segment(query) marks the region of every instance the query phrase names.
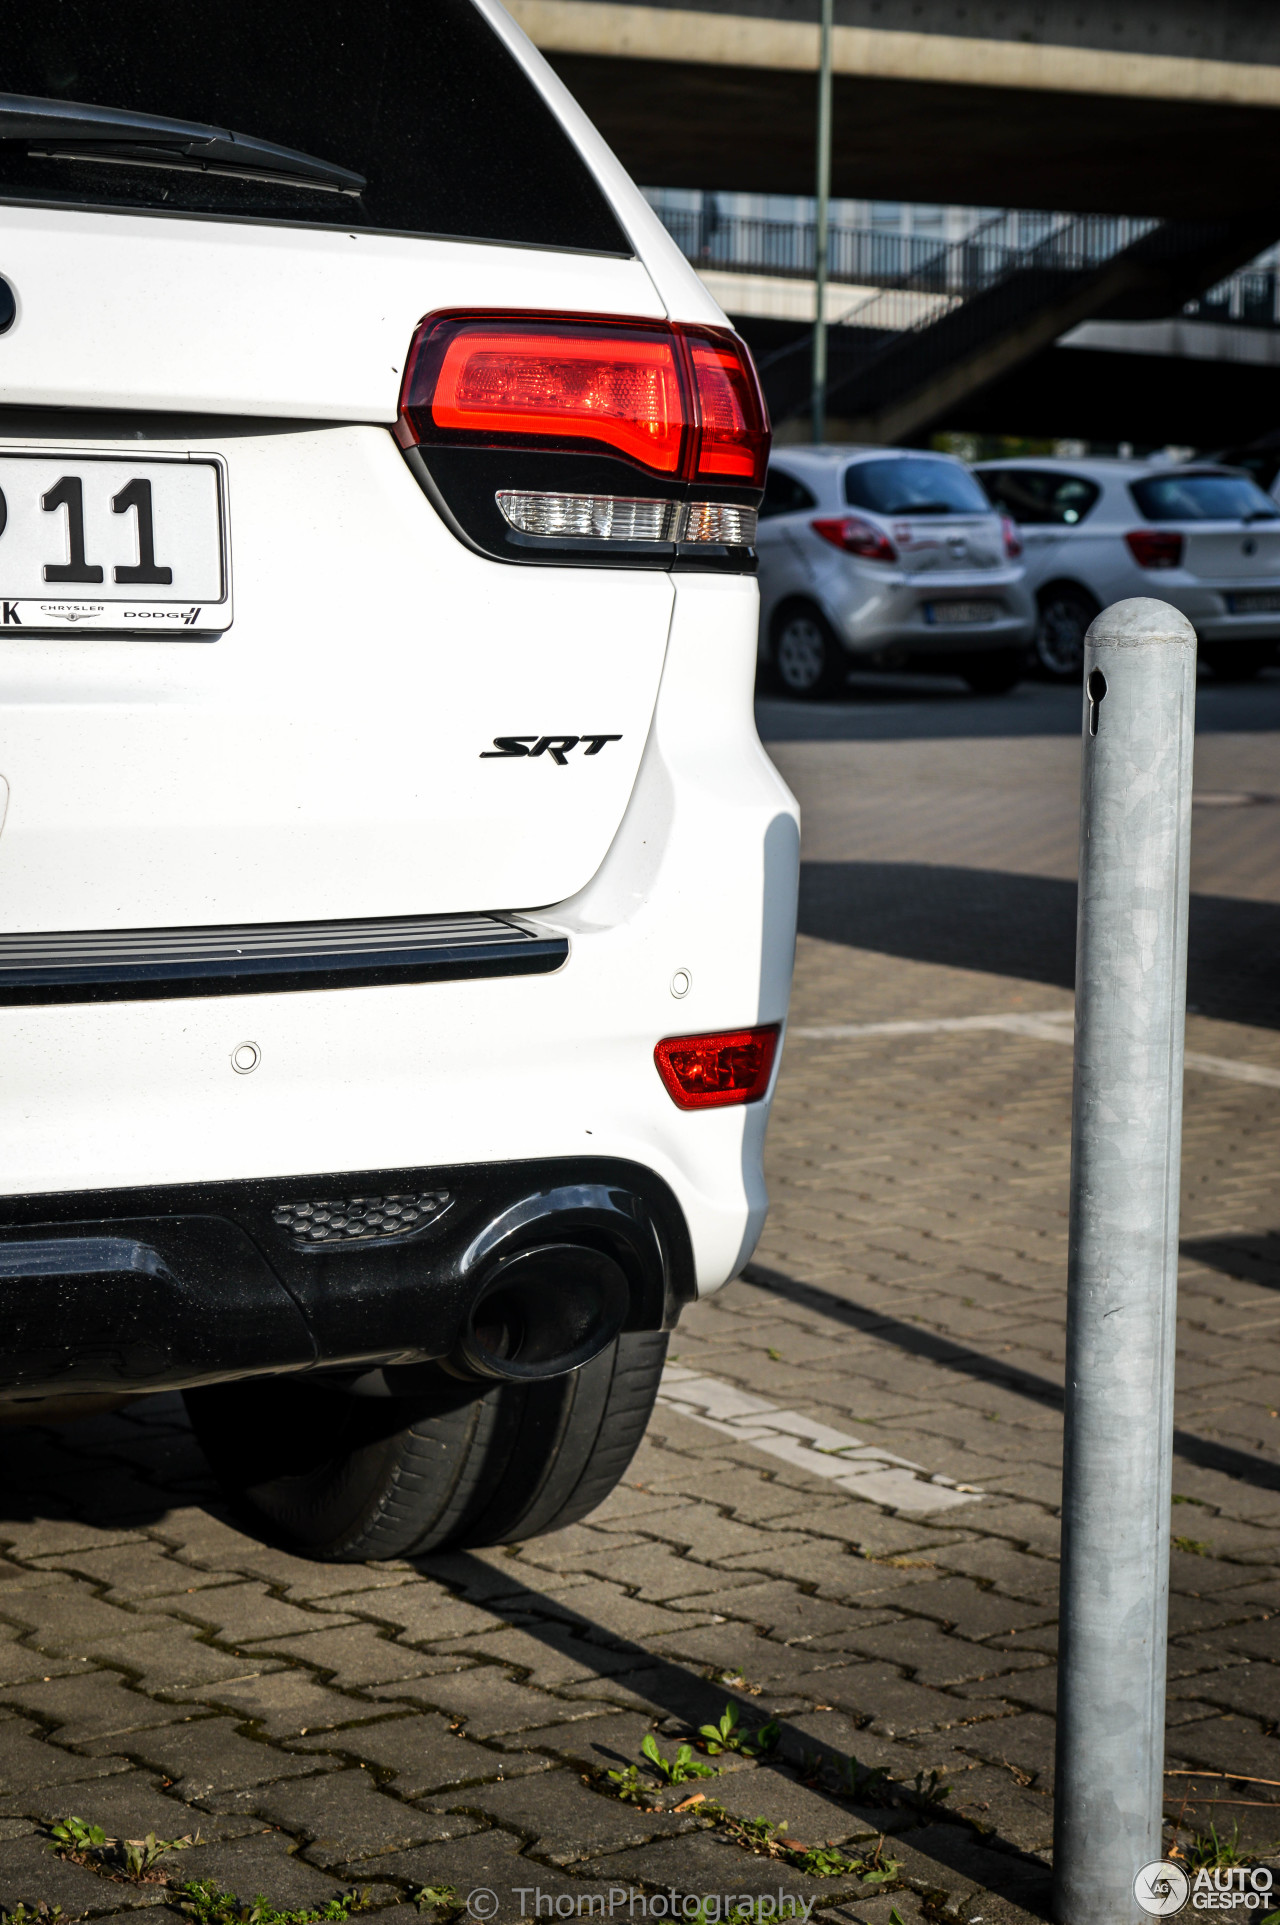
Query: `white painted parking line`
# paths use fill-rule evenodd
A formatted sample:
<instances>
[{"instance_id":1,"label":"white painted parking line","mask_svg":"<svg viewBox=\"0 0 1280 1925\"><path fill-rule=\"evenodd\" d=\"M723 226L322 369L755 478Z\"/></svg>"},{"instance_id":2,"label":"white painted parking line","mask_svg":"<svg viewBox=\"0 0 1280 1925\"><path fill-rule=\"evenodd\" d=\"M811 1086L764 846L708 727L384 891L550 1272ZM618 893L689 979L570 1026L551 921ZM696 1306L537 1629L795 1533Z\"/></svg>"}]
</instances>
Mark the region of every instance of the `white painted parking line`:
<instances>
[{"instance_id":1,"label":"white painted parking line","mask_svg":"<svg viewBox=\"0 0 1280 1925\"><path fill-rule=\"evenodd\" d=\"M1072 1010L1055 1010L1024 1014L1002 1014L967 1017L890 1021L877 1023L816 1026L791 1026L787 1034L803 1040L828 1041L852 1040L864 1037L895 1036L953 1032L998 1031L1039 1040L1069 1044L1073 1043L1074 1017ZM1225 1079L1280 1089L1280 1069L1245 1061L1190 1051L1185 1054L1185 1068Z\"/></svg>"},{"instance_id":2,"label":"white painted parking line","mask_svg":"<svg viewBox=\"0 0 1280 1925\"><path fill-rule=\"evenodd\" d=\"M872 1503L904 1512L933 1512L976 1501L987 1493L942 1476L930 1474L924 1467L797 1412L782 1408L726 1382L671 1363L665 1367L657 1402L740 1443L746 1443Z\"/></svg>"}]
</instances>

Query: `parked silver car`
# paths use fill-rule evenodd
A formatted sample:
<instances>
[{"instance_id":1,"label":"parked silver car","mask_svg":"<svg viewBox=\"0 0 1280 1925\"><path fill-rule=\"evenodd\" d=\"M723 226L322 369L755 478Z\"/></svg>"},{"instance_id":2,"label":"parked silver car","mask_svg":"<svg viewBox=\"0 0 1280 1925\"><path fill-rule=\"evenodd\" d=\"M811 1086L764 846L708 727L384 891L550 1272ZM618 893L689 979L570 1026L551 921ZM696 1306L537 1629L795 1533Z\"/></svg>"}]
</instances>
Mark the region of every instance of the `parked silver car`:
<instances>
[{"instance_id":1,"label":"parked silver car","mask_svg":"<svg viewBox=\"0 0 1280 1925\"><path fill-rule=\"evenodd\" d=\"M838 693L852 668L929 667L959 674L976 693L1004 693L1020 680L1035 623L1034 605L1025 584L1017 531L994 510L964 464L948 456L910 450L824 446L781 449L771 461L758 531L761 602L760 659L762 672L790 694L817 698Z\"/></svg>"},{"instance_id":2,"label":"parked silver car","mask_svg":"<svg viewBox=\"0 0 1280 1925\"><path fill-rule=\"evenodd\" d=\"M1118 599L1154 595L1181 609L1198 631L1201 659L1223 679L1247 679L1275 658L1280 629L1280 508L1247 473L1209 462L1177 466L1092 458L1083 461L1029 457L977 464L975 471L995 507L1016 521L1024 545L1027 576L1038 606L1035 652L1043 668L1056 679L1075 680L1081 675L1085 630L1099 610Z\"/></svg>"}]
</instances>

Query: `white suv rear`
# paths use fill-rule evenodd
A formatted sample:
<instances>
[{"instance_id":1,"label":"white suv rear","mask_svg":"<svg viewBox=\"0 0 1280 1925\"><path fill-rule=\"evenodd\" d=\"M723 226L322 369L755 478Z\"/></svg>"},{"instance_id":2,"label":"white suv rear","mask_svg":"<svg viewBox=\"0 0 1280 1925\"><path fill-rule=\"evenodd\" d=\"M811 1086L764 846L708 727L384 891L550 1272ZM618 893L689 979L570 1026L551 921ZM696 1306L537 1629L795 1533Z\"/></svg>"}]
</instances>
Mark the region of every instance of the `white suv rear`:
<instances>
[{"instance_id":1,"label":"white suv rear","mask_svg":"<svg viewBox=\"0 0 1280 1925\"><path fill-rule=\"evenodd\" d=\"M760 1155L792 962L798 835L795 805L759 748L750 711L758 607L753 536L769 434L749 357L628 179L496 0L320 1L301 15L193 0L156 26L124 4L49 12L17 0L0 62L0 273L11 292L0 338L0 684L4 706L0 910L4 1173L0 1223L0 1398L33 1405L180 1387L223 1481L306 1548L359 1558L524 1535L580 1516L608 1491L640 1437L680 1305L730 1278L750 1254L766 1209Z\"/></svg>"}]
</instances>

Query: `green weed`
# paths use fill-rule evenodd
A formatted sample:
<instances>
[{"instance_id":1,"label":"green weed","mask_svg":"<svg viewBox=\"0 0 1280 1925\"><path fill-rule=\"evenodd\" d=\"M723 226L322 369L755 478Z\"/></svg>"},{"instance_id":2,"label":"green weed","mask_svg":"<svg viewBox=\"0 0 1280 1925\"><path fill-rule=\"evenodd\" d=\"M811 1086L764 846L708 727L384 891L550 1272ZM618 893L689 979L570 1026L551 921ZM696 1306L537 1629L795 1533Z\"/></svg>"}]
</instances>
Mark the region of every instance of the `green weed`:
<instances>
[{"instance_id":1,"label":"green weed","mask_svg":"<svg viewBox=\"0 0 1280 1925\"><path fill-rule=\"evenodd\" d=\"M161 1857L190 1848L199 1842L199 1833L162 1841L153 1831L139 1839L112 1838L101 1827L72 1816L50 1827L51 1850L63 1857L93 1869L102 1870L140 1882L168 1882L166 1874L156 1870Z\"/></svg>"},{"instance_id":2,"label":"green weed","mask_svg":"<svg viewBox=\"0 0 1280 1925\"><path fill-rule=\"evenodd\" d=\"M1231 1868L1252 1862L1239 1848L1239 1822L1235 1821L1230 1838L1219 1837L1213 1822L1207 1832L1196 1834L1183 1854L1188 1868L1193 1872Z\"/></svg>"},{"instance_id":3,"label":"green weed","mask_svg":"<svg viewBox=\"0 0 1280 1925\"><path fill-rule=\"evenodd\" d=\"M181 1911L198 1925L342 1925L353 1913L364 1910L372 1901L367 1893L354 1891L340 1895L318 1909L285 1911L273 1906L261 1893L250 1903L242 1902L236 1894L223 1891L213 1879L189 1881L181 1887Z\"/></svg>"},{"instance_id":4,"label":"green weed","mask_svg":"<svg viewBox=\"0 0 1280 1925\"><path fill-rule=\"evenodd\" d=\"M459 1909L455 1887L448 1885L437 1886L423 1885L413 1892L412 1900L419 1912L431 1912L443 1915L449 1915Z\"/></svg>"},{"instance_id":5,"label":"green weed","mask_svg":"<svg viewBox=\"0 0 1280 1925\"><path fill-rule=\"evenodd\" d=\"M736 1705L727 1703L718 1724L700 1726L699 1737L705 1741L707 1751L712 1756L731 1751L751 1758L767 1755L776 1748L781 1733L778 1719L772 1719L758 1727L749 1735L739 1729L740 1715Z\"/></svg>"},{"instance_id":6,"label":"green weed","mask_svg":"<svg viewBox=\"0 0 1280 1925\"><path fill-rule=\"evenodd\" d=\"M762 1817L751 1819L740 1818L714 1803L708 1803L703 1810L726 1836L755 1854L781 1860L812 1876L825 1878L855 1875L872 1884L895 1882L900 1869L899 1861L883 1859L883 1837L870 1857L850 1857L832 1844L809 1846L786 1837L788 1826L786 1822L775 1825Z\"/></svg>"},{"instance_id":7,"label":"green weed","mask_svg":"<svg viewBox=\"0 0 1280 1925\"><path fill-rule=\"evenodd\" d=\"M1173 1548L1184 1553L1199 1556L1211 1556L1211 1546L1206 1542L1183 1536L1175 1536L1172 1540Z\"/></svg>"}]
</instances>

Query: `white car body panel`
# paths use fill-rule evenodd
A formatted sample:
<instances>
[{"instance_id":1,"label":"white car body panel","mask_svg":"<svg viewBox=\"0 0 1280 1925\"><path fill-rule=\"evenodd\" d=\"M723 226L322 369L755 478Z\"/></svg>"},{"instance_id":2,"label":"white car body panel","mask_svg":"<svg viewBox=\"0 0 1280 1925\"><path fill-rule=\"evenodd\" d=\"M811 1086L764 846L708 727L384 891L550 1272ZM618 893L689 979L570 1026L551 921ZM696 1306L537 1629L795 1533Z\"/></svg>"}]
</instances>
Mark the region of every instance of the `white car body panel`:
<instances>
[{"instance_id":1,"label":"white car body panel","mask_svg":"<svg viewBox=\"0 0 1280 1925\"><path fill-rule=\"evenodd\" d=\"M0 1006L0 1192L8 1196L549 1157L628 1159L666 1179L687 1221L699 1290L714 1290L746 1262L763 1223L765 1102L708 1111L677 1110L653 1063L661 1038L786 1020L794 938L799 814L756 737L751 702L760 597L752 576L506 563L478 554L446 526L392 438L406 356L421 317L438 310L516 310L728 324L593 128L495 0L475 0L569 130L638 250L635 257L200 216L0 205L17 321L0 340L3 409L0 446L116 455L216 453L226 464L235 619L221 635L156 639L0 626L0 933L137 930L518 910L569 936L569 959L552 974L316 991ZM593 757L488 758L498 735L617 735ZM240 1074L231 1054L251 1040L260 1057Z\"/></svg>"}]
</instances>

